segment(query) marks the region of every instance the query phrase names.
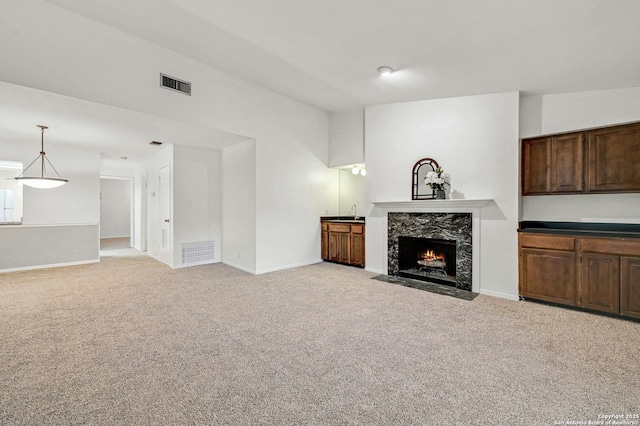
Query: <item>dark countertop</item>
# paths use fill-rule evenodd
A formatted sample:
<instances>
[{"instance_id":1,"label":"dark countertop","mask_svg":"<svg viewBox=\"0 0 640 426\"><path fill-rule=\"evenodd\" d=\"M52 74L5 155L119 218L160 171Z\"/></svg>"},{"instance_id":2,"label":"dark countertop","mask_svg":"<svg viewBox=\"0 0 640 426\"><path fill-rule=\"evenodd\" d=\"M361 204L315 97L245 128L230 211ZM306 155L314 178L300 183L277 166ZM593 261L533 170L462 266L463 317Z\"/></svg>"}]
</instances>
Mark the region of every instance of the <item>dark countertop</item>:
<instances>
[{"instance_id":1,"label":"dark countertop","mask_svg":"<svg viewBox=\"0 0 640 426\"><path fill-rule=\"evenodd\" d=\"M364 224L365 222L365 218L360 216L357 217L357 219L352 216L325 216L320 218L321 223L322 222L330 222L345 223Z\"/></svg>"},{"instance_id":2,"label":"dark countertop","mask_svg":"<svg viewBox=\"0 0 640 426\"><path fill-rule=\"evenodd\" d=\"M600 223L578 222L556 222L534 221L520 221L518 232L570 235L633 238L640 238L640 224L616 223Z\"/></svg>"}]
</instances>

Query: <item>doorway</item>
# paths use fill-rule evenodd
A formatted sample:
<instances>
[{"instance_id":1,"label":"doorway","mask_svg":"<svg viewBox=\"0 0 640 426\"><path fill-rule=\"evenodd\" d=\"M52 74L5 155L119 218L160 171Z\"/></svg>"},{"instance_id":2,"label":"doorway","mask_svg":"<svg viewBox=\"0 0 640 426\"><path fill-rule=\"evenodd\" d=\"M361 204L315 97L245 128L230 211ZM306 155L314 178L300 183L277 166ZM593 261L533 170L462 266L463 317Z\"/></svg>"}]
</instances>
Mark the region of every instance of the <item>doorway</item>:
<instances>
[{"instance_id":1,"label":"doorway","mask_svg":"<svg viewBox=\"0 0 640 426\"><path fill-rule=\"evenodd\" d=\"M124 177L101 177L100 194L100 251L107 251L127 249L133 246L133 179Z\"/></svg>"}]
</instances>

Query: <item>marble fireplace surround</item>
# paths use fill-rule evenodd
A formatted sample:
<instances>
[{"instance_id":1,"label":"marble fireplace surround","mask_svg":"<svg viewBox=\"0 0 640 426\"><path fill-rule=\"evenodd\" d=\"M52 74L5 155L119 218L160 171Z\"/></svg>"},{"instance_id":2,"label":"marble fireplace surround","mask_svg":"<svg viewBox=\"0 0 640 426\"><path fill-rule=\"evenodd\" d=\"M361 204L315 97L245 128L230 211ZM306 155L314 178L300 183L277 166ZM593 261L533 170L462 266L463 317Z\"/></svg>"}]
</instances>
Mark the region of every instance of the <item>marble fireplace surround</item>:
<instances>
[{"instance_id":1,"label":"marble fireplace surround","mask_svg":"<svg viewBox=\"0 0 640 426\"><path fill-rule=\"evenodd\" d=\"M373 202L374 210L383 217L382 229L383 227L385 234L383 238L384 259L388 259L389 255L389 213L434 213L447 214L466 213L471 215L471 291L480 293L480 276L479 272L480 262L480 209L494 200L487 199L479 200L456 199L451 200L437 200L386 202ZM389 262L387 262L385 274L393 273L393 271L389 271Z\"/></svg>"},{"instance_id":2,"label":"marble fireplace surround","mask_svg":"<svg viewBox=\"0 0 640 426\"><path fill-rule=\"evenodd\" d=\"M389 212L388 216L388 259L387 263L388 275L399 275L399 265L400 237L414 237L455 241L455 273L456 281L453 285L459 289L471 291L472 287L472 218L470 213L423 213Z\"/></svg>"}]
</instances>

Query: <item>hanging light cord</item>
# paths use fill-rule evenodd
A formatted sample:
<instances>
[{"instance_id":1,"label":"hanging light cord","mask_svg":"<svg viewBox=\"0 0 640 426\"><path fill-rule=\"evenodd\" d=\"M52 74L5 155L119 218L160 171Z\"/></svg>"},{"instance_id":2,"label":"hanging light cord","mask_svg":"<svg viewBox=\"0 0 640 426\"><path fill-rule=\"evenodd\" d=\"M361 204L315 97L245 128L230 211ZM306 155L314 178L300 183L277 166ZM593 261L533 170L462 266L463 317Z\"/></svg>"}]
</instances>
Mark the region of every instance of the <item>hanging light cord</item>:
<instances>
[{"instance_id":1,"label":"hanging light cord","mask_svg":"<svg viewBox=\"0 0 640 426\"><path fill-rule=\"evenodd\" d=\"M40 155L33 160L23 171L18 177L22 177L27 170L39 159L41 160L41 178L45 178L46 172L46 163L48 163L54 171L59 179L61 176L50 161L46 156L44 150L44 131L49 127L41 125L37 125L41 128L41 148Z\"/></svg>"}]
</instances>

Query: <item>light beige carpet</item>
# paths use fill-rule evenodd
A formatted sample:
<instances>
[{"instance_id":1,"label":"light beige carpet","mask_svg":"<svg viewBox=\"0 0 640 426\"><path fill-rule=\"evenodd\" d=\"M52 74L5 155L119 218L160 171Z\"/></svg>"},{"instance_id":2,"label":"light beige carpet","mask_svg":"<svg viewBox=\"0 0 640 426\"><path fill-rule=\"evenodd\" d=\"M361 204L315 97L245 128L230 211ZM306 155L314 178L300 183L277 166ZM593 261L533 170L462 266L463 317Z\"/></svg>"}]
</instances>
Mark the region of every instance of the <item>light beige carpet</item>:
<instances>
[{"instance_id":1,"label":"light beige carpet","mask_svg":"<svg viewBox=\"0 0 640 426\"><path fill-rule=\"evenodd\" d=\"M515 302L484 296L467 301L373 280L364 270L325 263L255 277L221 264L173 270L145 256L104 257L99 264L0 274L0 424L81 424L352 425L552 424L556 421L597 421L599 415L640 412L640 324L627 321L525 302Z\"/></svg>"}]
</instances>

